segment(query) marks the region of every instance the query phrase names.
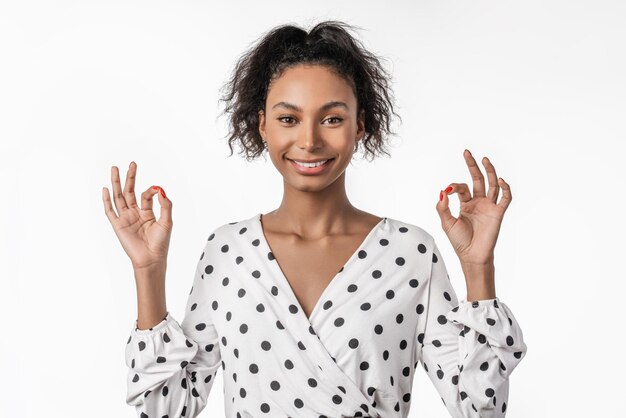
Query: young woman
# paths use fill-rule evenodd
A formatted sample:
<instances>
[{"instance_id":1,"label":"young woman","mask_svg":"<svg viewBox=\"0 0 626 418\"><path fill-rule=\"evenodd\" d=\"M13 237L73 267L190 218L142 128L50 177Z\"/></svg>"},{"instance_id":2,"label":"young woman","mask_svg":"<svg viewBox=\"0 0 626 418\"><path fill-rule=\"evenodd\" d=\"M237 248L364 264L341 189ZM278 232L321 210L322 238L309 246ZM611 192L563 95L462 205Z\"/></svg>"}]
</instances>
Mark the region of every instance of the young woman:
<instances>
[{"instance_id":1,"label":"young woman","mask_svg":"<svg viewBox=\"0 0 626 418\"><path fill-rule=\"evenodd\" d=\"M436 203L442 226L459 258L467 284L467 299L458 301L433 236L414 224L361 211L350 203L345 188L345 170L359 147L368 158L384 152L392 109L386 74L375 57L351 36L343 22L326 21L308 31L287 24L273 29L237 63L224 98L232 129L228 146L238 143L248 159L267 153L283 178L283 200L276 210L219 226L210 233L199 259L181 325L166 309L165 286L166 259L172 227L172 203L158 185L142 192L140 209L133 194L137 165L131 162L122 192L117 167L111 168L115 213L106 187L103 192L104 209L122 245L133 263L138 293L138 316L126 345L126 363L129 367L127 401L143 417L195 417L203 410L219 369L223 369L225 410L228 417L406 417L409 411L414 373L420 361L452 417L505 417L510 375L527 351L522 332L510 309L495 296L494 249L503 216L511 200L510 186L499 177L489 159L483 158L489 186L487 192L480 168L468 149L463 154L473 180L473 195L465 183L450 183ZM459 218L452 217L448 206L450 193L457 193L461 201ZM152 198L156 193L162 210L158 222L152 210Z\"/></svg>"}]
</instances>

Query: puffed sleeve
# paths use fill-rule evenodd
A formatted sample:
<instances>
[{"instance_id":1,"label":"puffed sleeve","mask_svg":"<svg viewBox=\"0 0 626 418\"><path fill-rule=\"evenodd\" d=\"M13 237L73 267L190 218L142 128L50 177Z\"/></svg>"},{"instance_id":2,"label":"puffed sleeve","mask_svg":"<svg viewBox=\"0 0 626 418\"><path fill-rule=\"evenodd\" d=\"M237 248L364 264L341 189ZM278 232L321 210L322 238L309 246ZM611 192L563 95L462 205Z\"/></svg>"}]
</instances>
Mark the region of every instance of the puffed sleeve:
<instances>
[{"instance_id":1,"label":"puffed sleeve","mask_svg":"<svg viewBox=\"0 0 626 418\"><path fill-rule=\"evenodd\" d=\"M204 408L221 363L217 332L211 320L211 308L206 290L205 276L213 271L211 242L212 234L206 244L196 268L192 286L187 302L183 321L180 326L169 311L160 323L147 330L138 330L136 319L125 349L125 360L128 367L126 404L136 407L137 415L142 418L151 417L196 417Z\"/></svg>"},{"instance_id":2,"label":"puffed sleeve","mask_svg":"<svg viewBox=\"0 0 626 418\"><path fill-rule=\"evenodd\" d=\"M442 399L451 416L455 418L503 418L506 414L509 391L509 376L525 355L527 348L523 340L522 331L511 311L499 298L471 301L464 299L459 303L449 278L446 267L434 239L432 245L432 260L425 321L418 321L417 339L419 343L418 358Z\"/></svg>"}]
</instances>

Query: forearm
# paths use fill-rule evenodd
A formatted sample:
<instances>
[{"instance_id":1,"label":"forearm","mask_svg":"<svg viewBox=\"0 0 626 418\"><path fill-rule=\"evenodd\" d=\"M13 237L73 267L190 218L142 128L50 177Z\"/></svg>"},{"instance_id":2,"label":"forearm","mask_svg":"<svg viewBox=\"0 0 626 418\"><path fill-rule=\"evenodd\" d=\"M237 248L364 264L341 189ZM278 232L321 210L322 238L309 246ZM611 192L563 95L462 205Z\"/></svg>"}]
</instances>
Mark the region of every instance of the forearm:
<instances>
[{"instance_id":1,"label":"forearm","mask_svg":"<svg viewBox=\"0 0 626 418\"><path fill-rule=\"evenodd\" d=\"M151 328L161 322L167 313L165 285L166 265L134 271L136 282L138 310L137 311L137 325L138 329L143 330Z\"/></svg>"},{"instance_id":2,"label":"forearm","mask_svg":"<svg viewBox=\"0 0 626 418\"><path fill-rule=\"evenodd\" d=\"M492 263L484 265L468 264L462 264L462 268L465 276L467 292L467 296L466 300L471 301L488 299L492 299L496 297L495 286L495 265Z\"/></svg>"}]
</instances>

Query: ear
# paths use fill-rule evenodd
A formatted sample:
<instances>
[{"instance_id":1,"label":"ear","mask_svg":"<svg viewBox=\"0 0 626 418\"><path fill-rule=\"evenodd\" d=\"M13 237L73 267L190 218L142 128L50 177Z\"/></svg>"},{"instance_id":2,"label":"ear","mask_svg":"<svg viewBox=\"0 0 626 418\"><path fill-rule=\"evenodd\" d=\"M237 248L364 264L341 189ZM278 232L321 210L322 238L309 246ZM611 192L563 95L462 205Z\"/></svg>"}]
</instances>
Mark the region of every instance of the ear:
<instances>
[{"instance_id":1,"label":"ear","mask_svg":"<svg viewBox=\"0 0 626 418\"><path fill-rule=\"evenodd\" d=\"M365 120L364 109L362 109L359 113L357 120L357 130L356 137L360 140L364 138L365 132Z\"/></svg>"},{"instance_id":2,"label":"ear","mask_svg":"<svg viewBox=\"0 0 626 418\"><path fill-rule=\"evenodd\" d=\"M265 116L264 112L261 108L258 112L259 118L259 132L264 141L265 139L266 141L265 126Z\"/></svg>"}]
</instances>

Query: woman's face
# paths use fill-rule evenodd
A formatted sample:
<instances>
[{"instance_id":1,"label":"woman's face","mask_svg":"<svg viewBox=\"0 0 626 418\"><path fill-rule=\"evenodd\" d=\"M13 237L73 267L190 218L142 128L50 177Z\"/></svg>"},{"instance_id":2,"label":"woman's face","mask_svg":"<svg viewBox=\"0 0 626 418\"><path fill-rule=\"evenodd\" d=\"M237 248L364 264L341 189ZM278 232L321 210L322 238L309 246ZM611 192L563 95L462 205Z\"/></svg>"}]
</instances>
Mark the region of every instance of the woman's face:
<instances>
[{"instance_id":1,"label":"woman's face","mask_svg":"<svg viewBox=\"0 0 626 418\"><path fill-rule=\"evenodd\" d=\"M267 142L268 152L273 163L288 184L302 191L315 191L324 189L342 175L352 158L356 144L364 136L364 123L362 117L357 120L357 101L350 85L342 78L324 66L300 64L284 71L282 75L270 84L265 104L266 114L259 110L259 131L263 139ZM302 167L296 164L294 160L302 162L328 160L324 165L314 168Z\"/></svg>"}]
</instances>

